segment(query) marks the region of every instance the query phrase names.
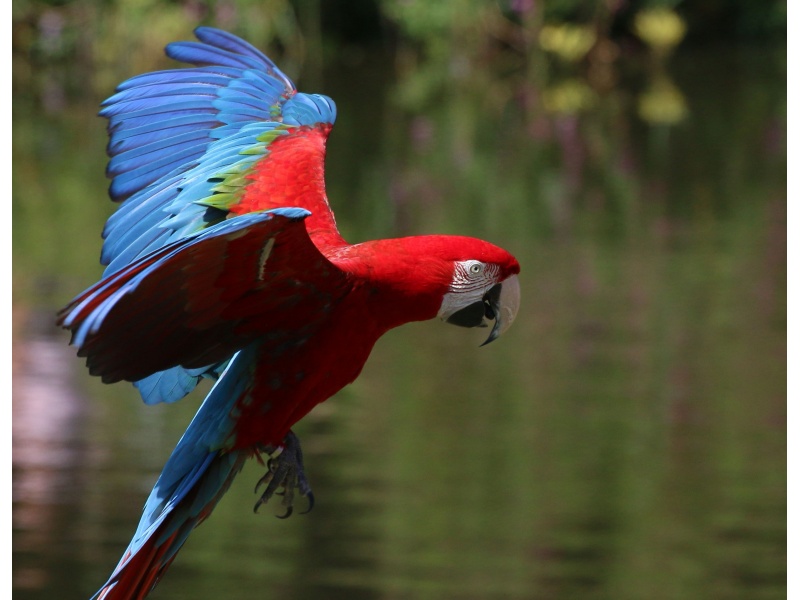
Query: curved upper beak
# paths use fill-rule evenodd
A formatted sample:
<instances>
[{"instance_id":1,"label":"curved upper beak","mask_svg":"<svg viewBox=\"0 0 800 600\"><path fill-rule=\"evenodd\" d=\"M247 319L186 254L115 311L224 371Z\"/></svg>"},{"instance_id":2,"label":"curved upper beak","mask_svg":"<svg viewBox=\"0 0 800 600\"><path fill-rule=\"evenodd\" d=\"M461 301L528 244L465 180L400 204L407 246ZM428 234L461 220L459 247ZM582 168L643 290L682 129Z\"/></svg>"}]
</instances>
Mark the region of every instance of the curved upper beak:
<instances>
[{"instance_id":1,"label":"curved upper beak","mask_svg":"<svg viewBox=\"0 0 800 600\"><path fill-rule=\"evenodd\" d=\"M489 313L493 313L494 325L488 337L481 346L488 344L496 339L509 328L515 319L519 308L520 300L520 290L519 281L517 275L512 275L502 282L492 287L483 298L487 306L486 317L493 318Z\"/></svg>"},{"instance_id":2,"label":"curved upper beak","mask_svg":"<svg viewBox=\"0 0 800 600\"><path fill-rule=\"evenodd\" d=\"M485 345L495 340L511 326L518 312L520 301L520 287L517 275L511 275L502 282L495 285L486 292L481 300L473 303L457 311L444 320L449 323L465 327L487 327L490 320L494 320L494 324L488 337L481 346Z\"/></svg>"}]
</instances>

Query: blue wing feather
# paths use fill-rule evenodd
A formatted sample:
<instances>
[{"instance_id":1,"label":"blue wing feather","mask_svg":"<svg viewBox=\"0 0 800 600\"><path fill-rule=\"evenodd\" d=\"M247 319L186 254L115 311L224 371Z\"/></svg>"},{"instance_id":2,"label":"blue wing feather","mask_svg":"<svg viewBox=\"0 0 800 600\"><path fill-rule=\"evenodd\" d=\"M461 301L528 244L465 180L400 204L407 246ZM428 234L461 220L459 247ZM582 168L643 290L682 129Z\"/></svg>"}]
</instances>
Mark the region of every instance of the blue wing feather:
<instances>
[{"instance_id":1,"label":"blue wing feather","mask_svg":"<svg viewBox=\"0 0 800 600\"><path fill-rule=\"evenodd\" d=\"M199 27L195 30L195 34L199 40L208 44L219 47L244 56L249 56L260 60L264 66L282 75L273 62L262 52L258 48L236 36L225 31L209 27ZM288 84L288 79L283 76Z\"/></svg>"},{"instance_id":2,"label":"blue wing feather","mask_svg":"<svg viewBox=\"0 0 800 600\"><path fill-rule=\"evenodd\" d=\"M101 103L103 107L138 99L190 94L207 95L213 95L221 87L228 84L227 77L215 74L210 74L206 77L198 76L188 80L183 84L172 82L148 84L122 90L116 93Z\"/></svg>"},{"instance_id":3,"label":"blue wing feather","mask_svg":"<svg viewBox=\"0 0 800 600\"><path fill-rule=\"evenodd\" d=\"M166 371L158 372L134 383L135 386L139 391L145 404L154 404L165 401L167 402L179 400L192 391L203 378L208 378L214 380L218 378L228 363L227 361L219 364L196 369L170 369Z\"/></svg>"},{"instance_id":4,"label":"blue wing feather","mask_svg":"<svg viewBox=\"0 0 800 600\"><path fill-rule=\"evenodd\" d=\"M181 84L186 82L195 83L208 83L223 86L227 85L226 81L239 76L241 69L217 66L213 67L208 66L191 69L171 69L140 74L132 77L117 86L117 93L136 88L141 88L157 84ZM113 101L114 95L102 103L105 105Z\"/></svg>"},{"instance_id":5,"label":"blue wing feather","mask_svg":"<svg viewBox=\"0 0 800 600\"><path fill-rule=\"evenodd\" d=\"M252 57L221 49L205 43L193 42L173 42L166 47L166 53L169 57L182 62L198 65L219 65L233 68L250 69L263 69L266 65L261 61Z\"/></svg>"},{"instance_id":6,"label":"blue wing feather","mask_svg":"<svg viewBox=\"0 0 800 600\"><path fill-rule=\"evenodd\" d=\"M168 146L174 143L182 142L190 139L210 141L208 132L200 130L193 126L183 126L181 127L171 127L169 131L170 137L165 137L162 131L157 136L152 133L146 132L120 139L113 149L113 156L111 160L120 162L125 159L119 158L122 154L134 150L141 149L141 152L150 152L158 149L163 146ZM136 155L130 154L131 158Z\"/></svg>"},{"instance_id":7,"label":"blue wing feather","mask_svg":"<svg viewBox=\"0 0 800 600\"><path fill-rule=\"evenodd\" d=\"M194 109L208 109L209 99L215 98L217 94L200 94L192 92L180 94L176 93L142 97L121 101L107 106L100 111L100 116L108 118L112 122L122 114L125 119L162 113L171 113L179 110Z\"/></svg>"},{"instance_id":8,"label":"blue wing feather","mask_svg":"<svg viewBox=\"0 0 800 600\"><path fill-rule=\"evenodd\" d=\"M107 174L116 175L143 166L150 163L161 154L166 154L170 155L196 145L201 141L208 142L210 138L207 132L199 131L189 131L158 141L154 141L119 153L110 160L107 167Z\"/></svg>"},{"instance_id":9,"label":"blue wing feather","mask_svg":"<svg viewBox=\"0 0 800 600\"><path fill-rule=\"evenodd\" d=\"M119 146L128 140L139 136L146 135L150 141L157 141L161 139L165 139L176 132L183 132L191 130L203 132L207 132L219 126L219 122L213 113L188 114L187 115L164 120L154 119L134 127L129 125L124 129L115 130L109 142L108 150L110 155L113 156L120 151Z\"/></svg>"}]
</instances>

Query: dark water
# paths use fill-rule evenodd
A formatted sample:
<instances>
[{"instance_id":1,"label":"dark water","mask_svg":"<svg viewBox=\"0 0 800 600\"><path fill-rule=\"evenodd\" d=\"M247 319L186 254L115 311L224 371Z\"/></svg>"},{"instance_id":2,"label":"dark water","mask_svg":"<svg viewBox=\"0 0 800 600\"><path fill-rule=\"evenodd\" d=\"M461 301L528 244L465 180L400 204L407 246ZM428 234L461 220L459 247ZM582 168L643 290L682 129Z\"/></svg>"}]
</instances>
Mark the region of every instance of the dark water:
<instances>
[{"instance_id":1,"label":"dark water","mask_svg":"<svg viewBox=\"0 0 800 600\"><path fill-rule=\"evenodd\" d=\"M643 67L578 110L556 106L547 113L535 100L552 91L526 79L452 82L420 106L402 98L412 82L392 76L385 61L355 58L301 87L335 97L340 115L329 148L329 195L346 238L354 240L438 231L483 237L514 251L522 265L523 306L515 326L498 342L480 350L481 334L432 322L408 325L381 340L359 381L309 415L298 427L318 505L310 514L280 521L273 506L251 513L260 466L248 466L210 519L195 531L152 598L615 598L782 598L786 592L786 183L784 51L720 48L685 51L661 71ZM53 322L56 310L98 276L99 230L112 208L105 197L103 124L95 116L97 92L63 98L56 85L42 106L18 89L14 107L13 570L15 599L86 598L106 579L134 531L143 501L202 396L167 407L145 407L129 385L105 386L90 378ZM29 82L41 86L49 75L32 73Z\"/></svg>"}]
</instances>

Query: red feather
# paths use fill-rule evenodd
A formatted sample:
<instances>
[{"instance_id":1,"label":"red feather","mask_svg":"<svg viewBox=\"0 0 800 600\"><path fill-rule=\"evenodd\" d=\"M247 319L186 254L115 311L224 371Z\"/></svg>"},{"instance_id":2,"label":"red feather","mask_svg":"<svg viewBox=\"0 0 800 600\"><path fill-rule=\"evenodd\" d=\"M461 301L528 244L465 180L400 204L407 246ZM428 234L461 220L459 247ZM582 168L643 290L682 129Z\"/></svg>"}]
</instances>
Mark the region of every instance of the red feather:
<instances>
[{"instance_id":1,"label":"red feather","mask_svg":"<svg viewBox=\"0 0 800 600\"><path fill-rule=\"evenodd\" d=\"M305 223L309 233L320 247L330 247L345 244L336 227L335 219L326 198L324 175L324 164L327 138L332 128L330 124L320 123L315 126L305 126L294 129L290 134L279 136L269 144L267 156L256 163L254 170L248 177L251 181L246 187L241 200L230 208L231 212L238 214L287 206L304 208L312 213Z\"/></svg>"},{"instance_id":2,"label":"red feather","mask_svg":"<svg viewBox=\"0 0 800 600\"><path fill-rule=\"evenodd\" d=\"M60 313L60 325L68 318L73 331L103 305L113 292L132 282L146 269L153 268L118 300L103 318L98 332L90 333L80 346L79 355L85 356L91 373L102 377L105 382L132 381L179 364L188 368L202 367L224 360L254 339L269 333L276 344L282 341L281 330L291 337L310 327L329 310L330 304L346 292L346 277L323 256L309 238L302 220L293 220L278 215L229 234L185 240L156 251L97 284L78 297Z\"/></svg>"}]
</instances>

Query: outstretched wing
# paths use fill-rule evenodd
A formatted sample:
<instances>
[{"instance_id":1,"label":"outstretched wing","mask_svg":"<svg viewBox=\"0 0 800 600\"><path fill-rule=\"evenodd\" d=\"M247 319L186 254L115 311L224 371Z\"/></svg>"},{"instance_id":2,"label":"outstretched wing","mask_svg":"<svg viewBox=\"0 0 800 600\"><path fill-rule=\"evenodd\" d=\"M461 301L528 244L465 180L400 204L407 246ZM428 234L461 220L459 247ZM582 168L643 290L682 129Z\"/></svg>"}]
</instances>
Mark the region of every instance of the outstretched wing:
<instances>
[{"instance_id":1,"label":"outstretched wing","mask_svg":"<svg viewBox=\"0 0 800 600\"><path fill-rule=\"evenodd\" d=\"M347 289L347 277L321 254L309 237L303 222L310 213L299 208L286 208L235 217L162 247L105 278L73 300L59 315L58 324L73 331L72 343L79 348L78 355L86 357L90 372L108 383L124 380L135 381L157 372L179 366L191 369L222 362L255 340L277 352L307 338Z\"/></svg>"},{"instance_id":2,"label":"outstretched wing","mask_svg":"<svg viewBox=\"0 0 800 600\"><path fill-rule=\"evenodd\" d=\"M305 225L319 248L343 244L325 195L324 174L325 143L336 116L334 101L324 96L298 93L292 81L266 56L250 44L227 32L205 27L194 30L199 42L178 42L167 45L167 55L194 67L148 73L126 80L104 104L100 114L108 119L110 196L122 205L106 222L101 262L107 265L106 277L153 251L222 222L228 216L281 207L300 207L312 212ZM178 367L136 383L147 402L176 401L192 389L202 374L217 375L225 365L209 364L190 370Z\"/></svg>"},{"instance_id":3,"label":"outstretched wing","mask_svg":"<svg viewBox=\"0 0 800 600\"><path fill-rule=\"evenodd\" d=\"M110 196L123 204L105 225L102 261L111 273L146 253L222 220L230 211L237 214L285 206L297 206L311 211L308 228L331 237L324 242L339 242L335 223L325 195L324 174L325 141L337 115L333 101L325 96L297 93L293 83L260 51L232 34L203 26L194 31L200 42L175 42L166 47L167 56L196 66L191 68L153 72L131 78L119 86L116 94L105 101L100 114L108 119Z\"/></svg>"}]
</instances>

